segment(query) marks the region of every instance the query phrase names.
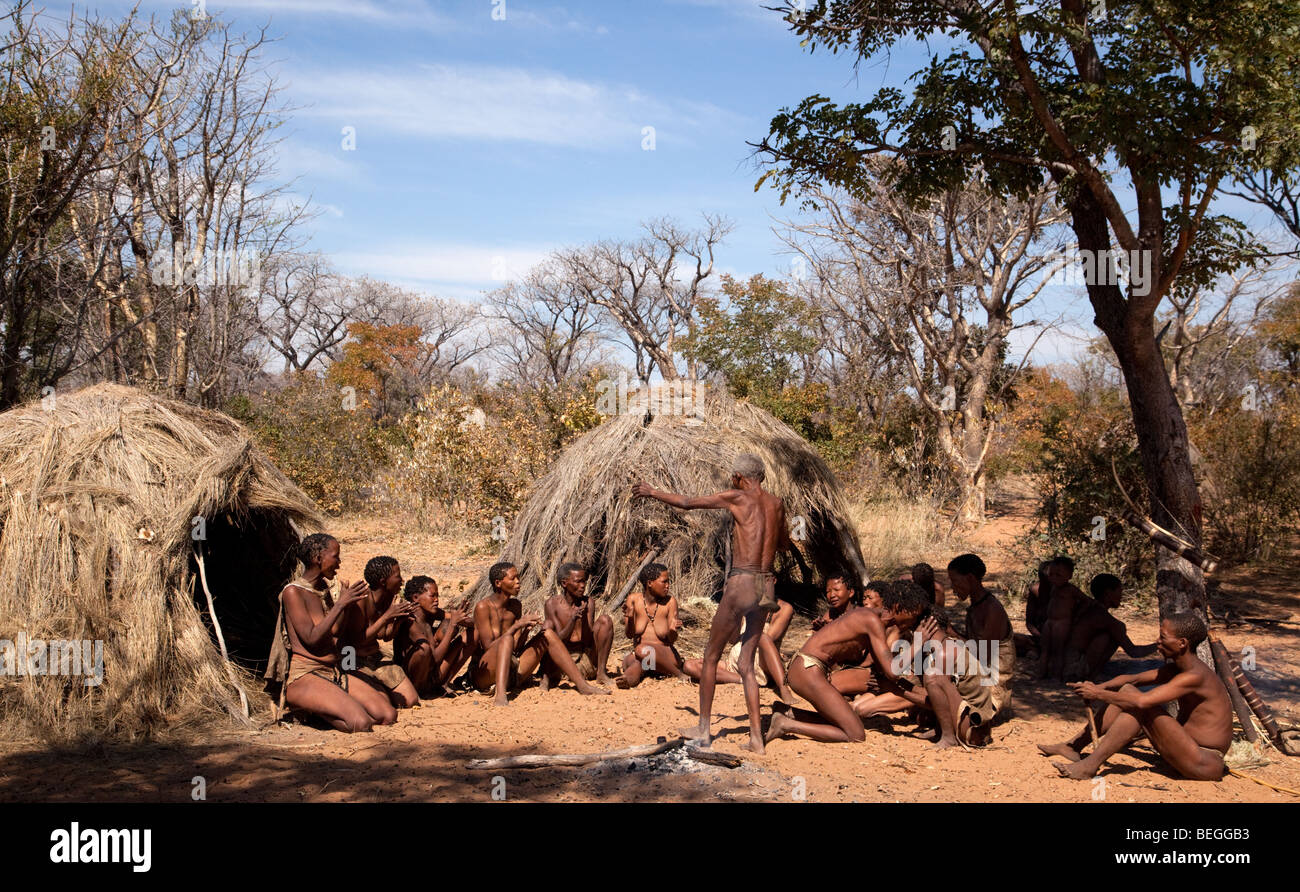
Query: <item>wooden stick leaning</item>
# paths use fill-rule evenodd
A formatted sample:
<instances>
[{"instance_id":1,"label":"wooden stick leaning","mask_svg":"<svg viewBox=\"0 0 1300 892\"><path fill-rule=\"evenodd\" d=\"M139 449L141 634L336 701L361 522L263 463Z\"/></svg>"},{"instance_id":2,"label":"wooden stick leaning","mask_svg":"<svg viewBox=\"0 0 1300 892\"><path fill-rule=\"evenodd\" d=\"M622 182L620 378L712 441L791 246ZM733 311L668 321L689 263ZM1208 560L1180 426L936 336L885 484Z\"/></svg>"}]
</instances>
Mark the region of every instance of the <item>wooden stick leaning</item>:
<instances>
[{"instance_id":1,"label":"wooden stick leaning","mask_svg":"<svg viewBox=\"0 0 1300 892\"><path fill-rule=\"evenodd\" d=\"M1246 677L1239 663L1231 654L1227 654L1227 662L1232 677L1243 699L1257 718L1271 740L1277 748L1288 755L1297 755L1288 748L1271 710L1258 694L1254 687Z\"/></svg>"},{"instance_id":2,"label":"wooden stick leaning","mask_svg":"<svg viewBox=\"0 0 1300 892\"><path fill-rule=\"evenodd\" d=\"M1099 737L1092 702L1085 697L1083 701L1087 712L1089 731L1093 748L1096 749L1099 743Z\"/></svg>"},{"instance_id":3,"label":"wooden stick leaning","mask_svg":"<svg viewBox=\"0 0 1300 892\"><path fill-rule=\"evenodd\" d=\"M1249 742L1258 747L1260 740L1260 736L1254 724L1254 717L1231 673L1230 660L1224 647L1219 640L1210 634L1209 642L1215 670L1228 693L1235 712Z\"/></svg>"},{"instance_id":4,"label":"wooden stick leaning","mask_svg":"<svg viewBox=\"0 0 1300 892\"><path fill-rule=\"evenodd\" d=\"M472 770L498 770L516 768L577 767L599 762L651 757L684 746L692 759L736 768L743 760L738 756L706 750L687 745L685 739L679 738L655 743L590 754L530 754L482 760L471 760L466 766Z\"/></svg>"},{"instance_id":5,"label":"wooden stick leaning","mask_svg":"<svg viewBox=\"0 0 1300 892\"><path fill-rule=\"evenodd\" d=\"M654 546L649 551L625 583L605 612L612 614L620 608L634 587L642 570L657 557L661 550L661 546Z\"/></svg>"},{"instance_id":6,"label":"wooden stick leaning","mask_svg":"<svg viewBox=\"0 0 1300 892\"><path fill-rule=\"evenodd\" d=\"M249 720L250 714L247 697L231 665L222 630L217 617L214 604L214 599L207 582L205 564L201 545L194 551L199 571L200 582L205 595L209 613L226 671L239 696L244 719Z\"/></svg>"}]
</instances>

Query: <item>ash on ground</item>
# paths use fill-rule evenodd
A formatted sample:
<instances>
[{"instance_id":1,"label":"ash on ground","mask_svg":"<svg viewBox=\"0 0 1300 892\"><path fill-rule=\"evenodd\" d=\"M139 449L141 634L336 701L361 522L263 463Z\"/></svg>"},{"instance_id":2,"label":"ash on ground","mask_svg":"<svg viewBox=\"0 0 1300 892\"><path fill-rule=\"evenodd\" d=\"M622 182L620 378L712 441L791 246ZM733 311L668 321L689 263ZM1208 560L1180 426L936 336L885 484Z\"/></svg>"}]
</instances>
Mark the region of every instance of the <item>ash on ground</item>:
<instances>
[{"instance_id":1,"label":"ash on ground","mask_svg":"<svg viewBox=\"0 0 1300 892\"><path fill-rule=\"evenodd\" d=\"M734 769L694 760L686 748L676 748L650 757L639 757L593 765L582 770L595 781L612 781L628 784L645 783L656 787L655 782L685 776L692 776L692 785L722 800L769 800L782 798L790 788L790 782L779 773L747 761Z\"/></svg>"}]
</instances>

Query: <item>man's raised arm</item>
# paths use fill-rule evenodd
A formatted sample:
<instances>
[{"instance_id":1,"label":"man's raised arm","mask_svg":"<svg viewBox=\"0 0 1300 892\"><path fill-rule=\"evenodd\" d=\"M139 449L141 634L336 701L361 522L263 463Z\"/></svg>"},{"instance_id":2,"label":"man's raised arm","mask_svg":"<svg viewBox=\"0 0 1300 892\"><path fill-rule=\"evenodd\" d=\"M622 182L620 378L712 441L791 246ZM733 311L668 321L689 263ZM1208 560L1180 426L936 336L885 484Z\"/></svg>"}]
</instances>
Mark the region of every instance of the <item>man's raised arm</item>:
<instances>
[{"instance_id":1,"label":"man's raised arm","mask_svg":"<svg viewBox=\"0 0 1300 892\"><path fill-rule=\"evenodd\" d=\"M712 509L730 509L732 501L730 490L709 495L693 497L657 490L645 483L639 482L633 488L633 496L639 498L652 498L675 508L683 510Z\"/></svg>"}]
</instances>

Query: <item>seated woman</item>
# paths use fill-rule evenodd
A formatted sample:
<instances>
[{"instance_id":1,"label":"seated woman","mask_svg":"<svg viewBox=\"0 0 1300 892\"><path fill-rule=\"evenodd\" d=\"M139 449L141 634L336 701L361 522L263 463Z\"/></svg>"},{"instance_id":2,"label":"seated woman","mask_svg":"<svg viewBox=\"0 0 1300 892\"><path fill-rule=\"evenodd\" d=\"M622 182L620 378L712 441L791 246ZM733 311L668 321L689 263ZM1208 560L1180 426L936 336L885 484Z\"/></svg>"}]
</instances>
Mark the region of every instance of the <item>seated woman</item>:
<instances>
[{"instance_id":1,"label":"seated woman","mask_svg":"<svg viewBox=\"0 0 1300 892\"><path fill-rule=\"evenodd\" d=\"M670 580L668 567L657 563L649 563L639 573L642 591L632 593L624 603L625 632L634 645L632 651L624 658L622 676L617 683L620 688L634 688L646 675L684 678L681 656L673 646L682 624L678 616L677 600L669 594Z\"/></svg>"},{"instance_id":2,"label":"seated woman","mask_svg":"<svg viewBox=\"0 0 1300 892\"><path fill-rule=\"evenodd\" d=\"M400 621L394 636L394 657L415 686L421 698L431 698L443 693L446 687L468 660L474 650L474 630L472 620L466 612L453 608L445 610L439 607L439 587L434 579L418 574L406 583L403 597L416 606L412 617Z\"/></svg>"},{"instance_id":3,"label":"seated woman","mask_svg":"<svg viewBox=\"0 0 1300 892\"><path fill-rule=\"evenodd\" d=\"M348 732L368 731L376 724L393 724L398 714L385 693L366 683L350 684L356 673L342 671L339 638L350 612L356 612L361 601L369 595L365 580L348 585L344 582L337 602L329 603L328 582L332 580L340 564L338 540L326 534L317 533L305 537L298 547L298 557L303 569L301 575L282 590L282 633L290 659L284 694L286 705L321 716L336 729Z\"/></svg>"}]
</instances>

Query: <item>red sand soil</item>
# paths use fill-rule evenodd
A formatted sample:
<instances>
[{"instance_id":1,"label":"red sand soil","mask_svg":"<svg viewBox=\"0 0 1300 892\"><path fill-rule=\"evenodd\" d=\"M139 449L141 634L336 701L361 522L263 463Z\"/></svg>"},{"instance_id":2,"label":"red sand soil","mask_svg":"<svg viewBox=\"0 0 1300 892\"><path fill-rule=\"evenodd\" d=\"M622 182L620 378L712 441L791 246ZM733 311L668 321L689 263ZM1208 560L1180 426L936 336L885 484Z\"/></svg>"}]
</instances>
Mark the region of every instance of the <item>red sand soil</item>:
<instances>
[{"instance_id":1,"label":"red sand soil","mask_svg":"<svg viewBox=\"0 0 1300 892\"><path fill-rule=\"evenodd\" d=\"M675 757L630 769L626 761L582 768L468 771L468 760L531 753L586 753L650 743L696 721L699 691L690 683L651 680L608 696L582 697L566 684L543 695L535 686L518 694L507 708L494 708L487 697L473 693L435 700L401 714L397 724L366 734L346 735L298 724L207 737L202 742L105 747L94 752L62 753L24 744L0 743L0 801L189 801L196 776L204 777L208 801L489 801L494 794L515 801L790 801L802 795L809 801L1093 801L1101 789L1093 783L1062 780L1034 744L1062 741L1083 726L1081 702L1063 687L1017 679L1013 715L996 727L992 745L978 752L942 751L911 735L907 722L874 721L862 744L825 744L792 738L774 741L764 756L752 756L738 746L748 738L741 686L719 685L714 708L715 748L745 758L739 769L708 766ZM1300 724L1300 605L1287 573L1244 568L1220 575L1223 595L1238 615L1290 620L1290 625L1249 622L1214 629L1232 653L1253 647L1258 668L1250 675L1284 727ZM357 579L366 558L391 552L403 561L403 574L430 573L453 598L494 560L490 550L467 554L467 543L367 518L345 518L335 525L343 546L342 578ZM1189 782L1172 775L1146 744L1114 758L1103 772L1107 802L1300 801L1237 776L1216 784ZM1025 523L1022 517L999 517L966 541L987 553L993 582L1012 571L997 548ZM1281 787L1300 789L1300 760L1274 756L1274 763L1245 771ZM1157 631L1153 615L1121 610L1134 641L1152 641ZM790 654L802 641L794 634L784 648ZM1294 550L1280 565L1300 566ZM766 689L762 694L765 713L774 696ZM940 567L950 555L927 555Z\"/></svg>"}]
</instances>

